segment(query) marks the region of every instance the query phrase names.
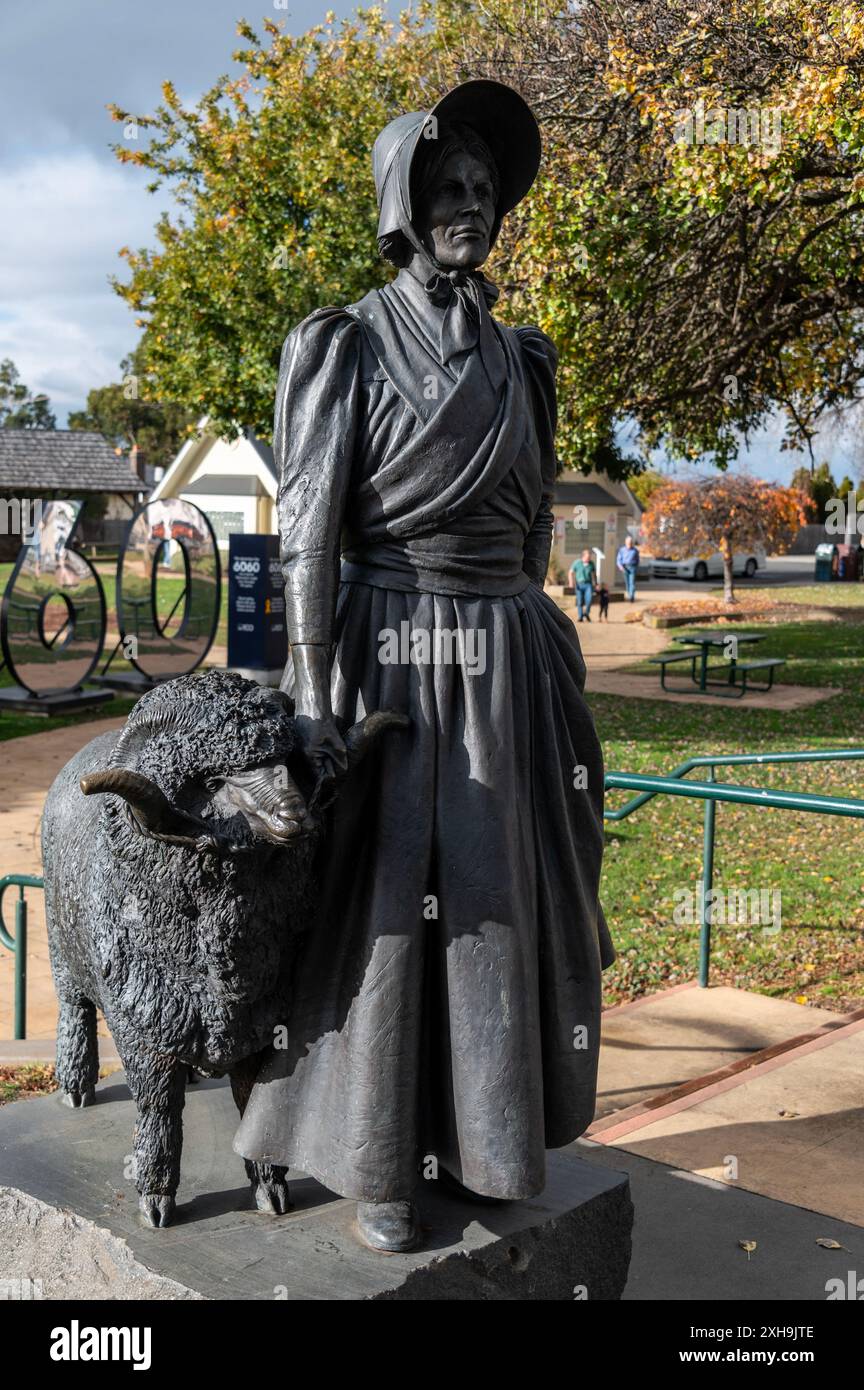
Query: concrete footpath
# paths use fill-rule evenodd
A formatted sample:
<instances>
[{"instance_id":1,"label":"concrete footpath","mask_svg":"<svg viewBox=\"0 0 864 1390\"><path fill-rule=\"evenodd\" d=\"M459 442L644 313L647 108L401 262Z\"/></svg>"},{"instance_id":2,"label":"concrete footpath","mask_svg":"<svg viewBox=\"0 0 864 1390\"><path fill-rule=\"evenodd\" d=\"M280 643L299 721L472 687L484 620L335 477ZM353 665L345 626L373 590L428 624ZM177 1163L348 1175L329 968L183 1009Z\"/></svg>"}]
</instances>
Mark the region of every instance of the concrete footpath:
<instances>
[{"instance_id":1,"label":"concrete footpath","mask_svg":"<svg viewBox=\"0 0 864 1390\"><path fill-rule=\"evenodd\" d=\"M727 696L721 693L700 693L696 687L686 689L687 674L679 670L677 675L668 673L669 679L680 687L663 689L660 682L660 667L652 675L634 675L630 671L591 663L586 656L588 670L586 689L589 694L609 694L628 699L646 699L675 704L715 704L721 706L749 709L792 711L821 703L843 692L838 688L809 686L777 683L768 691L750 691L744 696Z\"/></svg>"},{"instance_id":2,"label":"concrete footpath","mask_svg":"<svg viewBox=\"0 0 864 1390\"><path fill-rule=\"evenodd\" d=\"M864 1111L861 1106L861 1077L864 1072L864 1014L840 1015L726 987L702 989L691 983L605 1012L596 1117L588 1135L570 1148L591 1162L629 1173L635 1213L633 1258L625 1300L826 1300L826 1281L864 1275ZM740 1242L756 1242L749 1255Z\"/></svg>"},{"instance_id":3,"label":"concrete footpath","mask_svg":"<svg viewBox=\"0 0 864 1390\"><path fill-rule=\"evenodd\" d=\"M847 1284L849 1270L864 1278L864 1230L854 1225L694 1174L684 1169L582 1140L568 1149L592 1163L629 1174L634 1211L633 1252L624 1301L698 1301L749 1302L826 1301L826 1281L839 1278ZM840 1250L818 1245L819 1240L837 1241ZM739 1241L757 1243L749 1257Z\"/></svg>"},{"instance_id":4,"label":"concrete footpath","mask_svg":"<svg viewBox=\"0 0 864 1390\"><path fill-rule=\"evenodd\" d=\"M864 1110L861 1106L861 1078L864 1073L864 1013L841 1015L726 987L676 989L608 1011L604 1018L597 1116L588 1134L595 1143L674 1166L696 1176L777 1199L864 1228Z\"/></svg>"}]
</instances>

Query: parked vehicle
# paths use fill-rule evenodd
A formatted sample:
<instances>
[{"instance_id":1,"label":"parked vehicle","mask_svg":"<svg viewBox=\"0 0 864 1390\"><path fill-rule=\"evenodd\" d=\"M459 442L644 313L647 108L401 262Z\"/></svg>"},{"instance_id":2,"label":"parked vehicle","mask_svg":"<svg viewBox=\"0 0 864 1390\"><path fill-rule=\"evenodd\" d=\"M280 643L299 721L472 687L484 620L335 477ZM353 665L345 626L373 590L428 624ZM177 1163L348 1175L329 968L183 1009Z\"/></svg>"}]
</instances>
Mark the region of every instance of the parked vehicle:
<instances>
[{"instance_id":1,"label":"parked vehicle","mask_svg":"<svg viewBox=\"0 0 864 1390\"><path fill-rule=\"evenodd\" d=\"M660 578L690 579L698 582L723 577L723 560L719 551L708 557L691 557L674 560L670 558L655 556L653 560L653 577ZM747 552L735 553L733 557L733 573L751 579L759 570L766 568L766 555L760 548Z\"/></svg>"}]
</instances>

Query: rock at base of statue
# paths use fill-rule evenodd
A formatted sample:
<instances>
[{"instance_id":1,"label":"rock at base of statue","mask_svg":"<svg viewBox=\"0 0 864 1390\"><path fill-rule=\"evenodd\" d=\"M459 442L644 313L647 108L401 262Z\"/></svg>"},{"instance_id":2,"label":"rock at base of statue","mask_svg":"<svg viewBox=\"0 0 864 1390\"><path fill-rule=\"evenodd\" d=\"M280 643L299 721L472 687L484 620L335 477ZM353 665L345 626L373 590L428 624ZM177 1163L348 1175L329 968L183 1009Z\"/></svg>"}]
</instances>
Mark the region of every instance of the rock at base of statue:
<instances>
[{"instance_id":1,"label":"rock at base of statue","mask_svg":"<svg viewBox=\"0 0 864 1390\"><path fill-rule=\"evenodd\" d=\"M254 1210L242 1163L230 1148L238 1117L226 1082L204 1081L186 1092L184 1164L175 1225L161 1231L141 1228L130 1153L134 1107L120 1072L100 1083L94 1106L71 1111L57 1094L0 1108L0 1268L6 1281L18 1277L44 1299L430 1300L614 1300L621 1297L629 1268L632 1215L627 1176L562 1152L549 1154L547 1188L537 1199L490 1206L456 1200L433 1180L420 1181L417 1194L425 1242L423 1250L405 1255L377 1255L358 1243L354 1226L355 1203L335 1197L312 1179L298 1175L290 1185L295 1210L280 1218Z\"/></svg>"}]
</instances>

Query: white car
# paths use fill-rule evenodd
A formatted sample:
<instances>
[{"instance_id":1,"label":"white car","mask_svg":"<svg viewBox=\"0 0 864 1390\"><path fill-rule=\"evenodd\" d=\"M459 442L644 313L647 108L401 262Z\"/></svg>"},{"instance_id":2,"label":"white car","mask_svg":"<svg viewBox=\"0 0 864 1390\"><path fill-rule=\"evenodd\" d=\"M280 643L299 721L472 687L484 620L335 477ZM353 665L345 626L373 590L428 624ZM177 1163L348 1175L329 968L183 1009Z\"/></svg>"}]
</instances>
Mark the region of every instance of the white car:
<instances>
[{"instance_id":1,"label":"white car","mask_svg":"<svg viewBox=\"0 0 864 1390\"><path fill-rule=\"evenodd\" d=\"M667 578L703 581L713 578L723 579L723 560L719 551L706 558L694 558L674 559L656 556L653 559L652 572L654 578ZM733 557L733 573L751 578L761 569L766 568L766 557L764 551L760 549L736 553Z\"/></svg>"}]
</instances>

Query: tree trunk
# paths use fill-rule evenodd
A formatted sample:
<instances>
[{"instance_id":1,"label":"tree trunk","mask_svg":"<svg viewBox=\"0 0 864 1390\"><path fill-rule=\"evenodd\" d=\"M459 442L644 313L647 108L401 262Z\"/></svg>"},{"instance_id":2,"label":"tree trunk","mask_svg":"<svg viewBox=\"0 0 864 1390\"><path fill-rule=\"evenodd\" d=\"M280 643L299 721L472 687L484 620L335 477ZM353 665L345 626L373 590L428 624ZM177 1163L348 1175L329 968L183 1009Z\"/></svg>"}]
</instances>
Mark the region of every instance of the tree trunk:
<instances>
[{"instance_id":1,"label":"tree trunk","mask_svg":"<svg viewBox=\"0 0 864 1390\"><path fill-rule=\"evenodd\" d=\"M733 552L731 544L728 538L722 538L720 545L720 550L723 560L724 582L724 604L731 605L737 603L734 591L733 560Z\"/></svg>"}]
</instances>

